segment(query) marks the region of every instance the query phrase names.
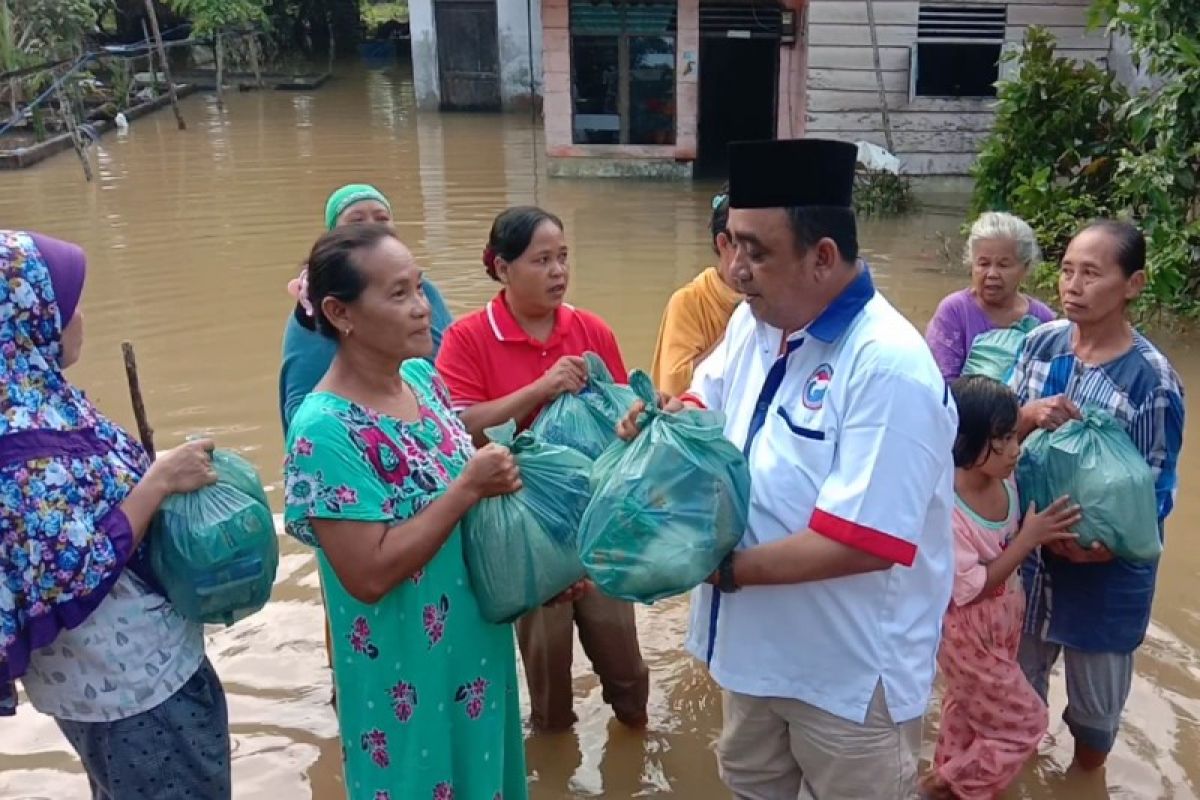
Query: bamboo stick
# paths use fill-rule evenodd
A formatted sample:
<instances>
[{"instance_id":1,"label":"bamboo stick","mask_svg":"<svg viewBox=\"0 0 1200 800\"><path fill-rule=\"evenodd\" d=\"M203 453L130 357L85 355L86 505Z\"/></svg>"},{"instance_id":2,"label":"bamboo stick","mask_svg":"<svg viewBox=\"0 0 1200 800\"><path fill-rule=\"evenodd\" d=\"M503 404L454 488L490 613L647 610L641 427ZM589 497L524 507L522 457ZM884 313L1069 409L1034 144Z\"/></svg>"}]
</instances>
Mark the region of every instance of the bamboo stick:
<instances>
[{"instance_id":1,"label":"bamboo stick","mask_svg":"<svg viewBox=\"0 0 1200 800\"><path fill-rule=\"evenodd\" d=\"M157 67L154 58L153 42L147 25L146 18L142 18L141 23L143 34L143 39L146 43L147 47L147 63L151 80L151 86L153 93L157 98L159 90Z\"/></svg>"},{"instance_id":2,"label":"bamboo stick","mask_svg":"<svg viewBox=\"0 0 1200 800\"><path fill-rule=\"evenodd\" d=\"M218 108L224 109L223 81L224 54L223 37L219 29L214 35L216 98Z\"/></svg>"},{"instance_id":3,"label":"bamboo stick","mask_svg":"<svg viewBox=\"0 0 1200 800\"><path fill-rule=\"evenodd\" d=\"M166 83L179 130L186 130L186 124L179 107L174 81L171 75L165 47L162 37L154 4L154 0L145 0L145 6L162 66Z\"/></svg>"},{"instance_id":4,"label":"bamboo stick","mask_svg":"<svg viewBox=\"0 0 1200 800\"><path fill-rule=\"evenodd\" d=\"M135 418L139 434L139 437L152 462L156 456L154 444L154 432L148 420L141 390L135 353L132 343L125 341L122 345L126 374Z\"/></svg>"}]
</instances>

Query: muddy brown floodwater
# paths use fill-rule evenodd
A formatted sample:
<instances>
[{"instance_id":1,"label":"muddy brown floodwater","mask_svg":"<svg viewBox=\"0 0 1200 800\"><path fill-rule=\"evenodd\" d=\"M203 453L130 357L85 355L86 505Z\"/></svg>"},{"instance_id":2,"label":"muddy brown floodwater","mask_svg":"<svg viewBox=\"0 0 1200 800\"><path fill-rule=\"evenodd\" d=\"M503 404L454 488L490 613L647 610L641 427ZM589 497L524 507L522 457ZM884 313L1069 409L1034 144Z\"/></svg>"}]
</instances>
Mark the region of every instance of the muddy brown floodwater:
<instances>
[{"instance_id":1,"label":"muddy brown floodwater","mask_svg":"<svg viewBox=\"0 0 1200 800\"><path fill-rule=\"evenodd\" d=\"M92 264L84 302L88 333L84 359L72 375L116 419L133 427L118 347L123 338L136 343L148 407L162 447L203 432L254 460L278 503L282 445L276 398L280 335L290 304L283 287L320 231L326 193L341 183L366 179L391 197L400 233L459 314L479 307L495 290L478 260L492 216L507 205L537 202L563 216L573 252L572 300L610 320L632 365L647 367L661 309L670 292L710 260L705 231L712 185L546 179L540 137L527 117L417 114L408 72L347 70L315 93L232 93L222 114L208 95L184 101L189 130L179 134L169 113L140 120L127 136L107 136L99 146L97 180L88 186L69 153L25 172L0 175L0 226L38 230L84 244ZM318 581L312 556L285 538L276 591L267 609L227 630L210 629L207 648L228 690L233 737L235 798L343 798L337 734L323 649ZM1125 724L1107 775L1089 780L1065 774L1071 742L1057 716L1064 702L1060 680L1053 701L1054 723L1040 758L1009 796L1023 798L1183 798L1200 796L1200 499L1194 494L1200 462L1200 420L1189 419L1178 507L1170 522L1153 623L1139 658ZM720 723L719 698L702 669L682 651L687 604L679 598L639 610L641 640L653 677L649 733L635 735L614 723L582 655L578 655L575 688L581 720L573 734L527 739L533 799L667 797L724 798L711 751ZM913 219L864 224L861 237L883 293L922 327L941 296L964 281L945 261L940 233L957 229L963 198L947 198ZM88 791L77 761L51 720L23 705L15 719L0 723L0 798L83 799ZM1200 387L1198 341L1161 340L1190 387ZM936 730L936 704L926 730Z\"/></svg>"}]
</instances>

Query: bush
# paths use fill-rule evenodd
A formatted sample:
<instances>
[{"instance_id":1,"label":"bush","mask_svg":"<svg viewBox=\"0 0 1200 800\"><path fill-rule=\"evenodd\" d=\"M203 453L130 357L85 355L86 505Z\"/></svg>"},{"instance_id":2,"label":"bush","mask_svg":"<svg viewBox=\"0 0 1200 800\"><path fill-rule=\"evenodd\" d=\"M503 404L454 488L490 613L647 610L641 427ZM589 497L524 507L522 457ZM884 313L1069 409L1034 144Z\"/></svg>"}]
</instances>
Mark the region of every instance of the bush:
<instances>
[{"instance_id":1,"label":"bush","mask_svg":"<svg viewBox=\"0 0 1200 800\"><path fill-rule=\"evenodd\" d=\"M1128 217L1143 227L1149 242L1148 285L1136 310L1140 314L1163 311L1190 315L1200 309L1195 294L1200 281L1200 234L1195 196L1200 172L1200 46L1200 5L1190 0L1130 0L1117 7L1118 0L1098 0L1094 11L1108 18L1110 29L1128 36L1155 79L1153 88L1132 93L1096 64L1079 64L1055 54L1055 40L1046 30L1031 28L1020 51L1009 56L1016 61L1016 75L998 85L997 121L976 165L972 215L991 209L1007 210L1025 218L1036 229L1047 262L1035 271L1035 284L1045 290L1053 286L1057 265L1073 233L1093 218L1104 216Z\"/></svg>"},{"instance_id":2,"label":"bush","mask_svg":"<svg viewBox=\"0 0 1200 800\"><path fill-rule=\"evenodd\" d=\"M916 209L916 203L910 179L906 176L860 167L856 173L853 199L856 213L863 216L892 216L906 214Z\"/></svg>"}]
</instances>

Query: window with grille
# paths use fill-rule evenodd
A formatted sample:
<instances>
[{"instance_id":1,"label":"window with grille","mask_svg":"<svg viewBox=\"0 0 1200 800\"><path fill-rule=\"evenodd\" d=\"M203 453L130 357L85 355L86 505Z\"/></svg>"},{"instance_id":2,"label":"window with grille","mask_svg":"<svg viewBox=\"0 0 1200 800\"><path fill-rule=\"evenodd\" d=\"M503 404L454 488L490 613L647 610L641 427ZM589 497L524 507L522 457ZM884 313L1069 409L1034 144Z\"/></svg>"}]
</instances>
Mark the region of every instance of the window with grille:
<instances>
[{"instance_id":1,"label":"window with grille","mask_svg":"<svg viewBox=\"0 0 1200 800\"><path fill-rule=\"evenodd\" d=\"M995 97L1001 56L1005 41L1006 5L959 5L923 3L919 8L918 41L911 51L910 94L915 97L982 98Z\"/></svg>"}]
</instances>

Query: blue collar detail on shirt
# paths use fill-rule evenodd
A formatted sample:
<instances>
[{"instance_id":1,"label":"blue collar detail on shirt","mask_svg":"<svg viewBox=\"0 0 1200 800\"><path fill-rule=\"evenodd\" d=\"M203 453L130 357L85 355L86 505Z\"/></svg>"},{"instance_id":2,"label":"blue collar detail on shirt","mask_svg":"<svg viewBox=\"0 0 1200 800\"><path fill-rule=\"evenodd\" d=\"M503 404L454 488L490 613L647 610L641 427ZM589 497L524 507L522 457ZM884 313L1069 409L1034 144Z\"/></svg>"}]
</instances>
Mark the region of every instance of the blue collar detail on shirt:
<instances>
[{"instance_id":1,"label":"blue collar detail on shirt","mask_svg":"<svg viewBox=\"0 0 1200 800\"><path fill-rule=\"evenodd\" d=\"M875 290L868 266L864 262L858 275L806 329L808 334L827 344L834 342L845 333L852 322L875 295Z\"/></svg>"}]
</instances>

